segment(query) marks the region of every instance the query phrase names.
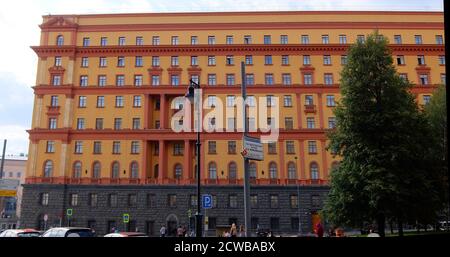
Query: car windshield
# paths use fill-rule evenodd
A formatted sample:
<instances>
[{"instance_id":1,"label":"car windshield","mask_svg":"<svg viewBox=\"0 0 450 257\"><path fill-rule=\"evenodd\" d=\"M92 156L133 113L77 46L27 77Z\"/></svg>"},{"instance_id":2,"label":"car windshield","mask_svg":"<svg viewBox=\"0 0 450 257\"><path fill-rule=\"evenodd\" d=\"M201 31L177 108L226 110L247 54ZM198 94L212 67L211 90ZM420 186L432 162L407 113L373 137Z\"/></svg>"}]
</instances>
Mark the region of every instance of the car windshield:
<instances>
[{"instance_id":1,"label":"car windshield","mask_svg":"<svg viewBox=\"0 0 450 257\"><path fill-rule=\"evenodd\" d=\"M40 235L40 233L36 232L26 232L22 233L20 233L19 232L18 237L39 237Z\"/></svg>"},{"instance_id":2,"label":"car windshield","mask_svg":"<svg viewBox=\"0 0 450 257\"><path fill-rule=\"evenodd\" d=\"M94 237L94 233L90 230L72 230L67 233L67 237Z\"/></svg>"}]
</instances>

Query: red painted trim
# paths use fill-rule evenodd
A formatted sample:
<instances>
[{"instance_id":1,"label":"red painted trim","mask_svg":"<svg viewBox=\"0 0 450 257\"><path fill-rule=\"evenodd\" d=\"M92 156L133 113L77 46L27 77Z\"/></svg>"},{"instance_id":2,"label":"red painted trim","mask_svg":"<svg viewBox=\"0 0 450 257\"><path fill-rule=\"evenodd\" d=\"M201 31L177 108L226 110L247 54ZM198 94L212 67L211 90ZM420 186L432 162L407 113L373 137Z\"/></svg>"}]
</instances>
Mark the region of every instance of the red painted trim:
<instances>
[{"instance_id":1,"label":"red painted trim","mask_svg":"<svg viewBox=\"0 0 450 257\"><path fill-rule=\"evenodd\" d=\"M159 160L158 164L159 170L159 176L158 178L160 183L162 183L164 179L168 178L167 177L167 164L166 159L167 161L166 142L163 140L159 140Z\"/></svg>"},{"instance_id":2,"label":"red painted trim","mask_svg":"<svg viewBox=\"0 0 450 257\"><path fill-rule=\"evenodd\" d=\"M306 171L305 160L305 155L304 144L304 140L298 140L300 152L299 151L300 157L300 175L301 173L300 179L306 179L306 174L305 169Z\"/></svg>"},{"instance_id":3,"label":"red painted trim","mask_svg":"<svg viewBox=\"0 0 450 257\"><path fill-rule=\"evenodd\" d=\"M318 106L321 106L317 109L319 109L319 123L320 129L325 129L324 124L324 119L323 108L324 110L322 103L323 102L322 95L320 92L317 96L318 98Z\"/></svg>"}]
</instances>

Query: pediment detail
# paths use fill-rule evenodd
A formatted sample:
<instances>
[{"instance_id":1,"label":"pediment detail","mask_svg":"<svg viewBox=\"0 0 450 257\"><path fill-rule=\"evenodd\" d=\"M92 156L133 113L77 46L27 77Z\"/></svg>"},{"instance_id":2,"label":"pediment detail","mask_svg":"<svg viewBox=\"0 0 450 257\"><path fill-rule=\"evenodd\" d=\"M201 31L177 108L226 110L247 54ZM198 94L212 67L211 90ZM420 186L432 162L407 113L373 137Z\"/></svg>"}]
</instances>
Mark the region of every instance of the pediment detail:
<instances>
[{"instance_id":1,"label":"pediment detail","mask_svg":"<svg viewBox=\"0 0 450 257\"><path fill-rule=\"evenodd\" d=\"M46 22L40 25L41 29L60 28L78 28L78 24L75 23L61 16L57 17L54 17L50 19Z\"/></svg>"}]
</instances>

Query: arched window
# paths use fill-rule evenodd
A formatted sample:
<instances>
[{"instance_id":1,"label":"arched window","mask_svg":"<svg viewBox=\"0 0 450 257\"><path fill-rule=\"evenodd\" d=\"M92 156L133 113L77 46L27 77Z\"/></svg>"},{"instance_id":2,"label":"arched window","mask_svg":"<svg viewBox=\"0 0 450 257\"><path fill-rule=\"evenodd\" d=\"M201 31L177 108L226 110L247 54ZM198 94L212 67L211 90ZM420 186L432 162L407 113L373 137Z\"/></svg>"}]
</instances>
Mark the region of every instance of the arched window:
<instances>
[{"instance_id":1,"label":"arched window","mask_svg":"<svg viewBox=\"0 0 450 257\"><path fill-rule=\"evenodd\" d=\"M158 178L159 176L159 164L156 164L154 167L154 178Z\"/></svg>"},{"instance_id":2,"label":"arched window","mask_svg":"<svg viewBox=\"0 0 450 257\"><path fill-rule=\"evenodd\" d=\"M272 161L269 165L269 178L272 179L277 179L277 164L273 162Z\"/></svg>"},{"instance_id":3,"label":"arched window","mask_svg":"<svg viewBox=\"0 0 450 257\"><path fill-rule=\"evenodd\" d=\"M93 166L93 170L92 177L95 179L99 179L101 174L101 166L100 162L96 161L97 162L94 162Z\"/></svg>"},{"instance_id":4,"label":"arched window","mask_svg":"<svg viewBox=\"0 0 450 257\"><path fill-rule=\"evenodd\" d=\"M297 172L295 164L293 162L289 162L288 165L288 179L294 180L292 179L297 179Z\"/></svg>"},{"instance_id":5,"label":"arched window","mask_svg":"<svg viewBox=\"0 0 450 257\"><path fill-rule=\"evenodd\" d=\"M229 162L228 169L229 179L237 179L237 166L235 162L231 162L230 164Z\"/></svg>"},{"instance_id":6,"label":"arched window","mask_svg":"<svg viewBox=\"0 0 450 257\"><path fill-rule=\"evenodd\" d=\"M46 178L50 178L52 176L53 170L53 162L49 160L50 161L46 161L44 167L44 175L42 175Z\"/></svg>"},{"instance_id":7,"label":"arched window","mask_svg":"<svg viewBox=\"0 0 450 257\"><path fill-rule=\"evenodd\" d=\"M257 177L257 167L256 163L252 162L249 165L249 171L250 179L256 179Z\"/></svg>"},{"instance_id":8,"label":"arched window","mask_svg":"<svg viewBox=\"0 0 450 257\"><path fill-rule=\"evenodd\" d=\"M63 46L64 44L64 37L62 35L58 35L56 41L57 46Z\"/></svg>"},{"instance_id":9,"label":"arched window","mask_svg":"<svg viewBox=\"0 0 450 257\"><path fill-rule=\"evenodd\" d=\"M312 180L318 180L319 178L319 172L317 163L314 162L310 164L310 175Z\"/></svg>"},{"instance_id":10,"label":"arched window","mask_svg":"<svg viewBox=\"0 0 450 257\"><path fill-rule=\"evenodd\" d=\"M114 180L115 179L119 178L120 166L118 162L117 161L112 164L111 176Z\"/></svg>"},{"instance_id":11,"label":"arched window","mask_svg":"<svg viewBox=\"0 0 450 257\"><path fill-rule=\"evenodd\" d=\"M73 178L81 178L82 166L81 162L78 161L74 163L73 168Z\"/></svg>"},{"instance_id":12,"label":"arched window","mask_svg":"<svg viewBox=\"0 0 450 257\"><path fill-rule=\"evenodd\" d=\"M131 179L137 179L139 176L139 167L137 162L132 162L130 166L131 174L130 172Z\"/></svg>"},{"instance_id":13,"label":"arched window","mask_svg":"<svg viewBox=\"0 0 450 257\"><path fill-rule=\"evenodd\" d=\"M209 174L209 178L212 179L217 179L217 167L215 163L209 163L208 168Z\"/></svg>"},{"instance_id":14,"label":"arched window","mask_svg":"<svg viewBox=\"0 0 450 257\"><path fill-rule=\"evenodd\" d=\"M176 164L178 165L175 165L174 171L174 175L175 179L181 179L182 177L182 170L183 172L182 165L180 164Z\"/></svg>"}]
</instances>

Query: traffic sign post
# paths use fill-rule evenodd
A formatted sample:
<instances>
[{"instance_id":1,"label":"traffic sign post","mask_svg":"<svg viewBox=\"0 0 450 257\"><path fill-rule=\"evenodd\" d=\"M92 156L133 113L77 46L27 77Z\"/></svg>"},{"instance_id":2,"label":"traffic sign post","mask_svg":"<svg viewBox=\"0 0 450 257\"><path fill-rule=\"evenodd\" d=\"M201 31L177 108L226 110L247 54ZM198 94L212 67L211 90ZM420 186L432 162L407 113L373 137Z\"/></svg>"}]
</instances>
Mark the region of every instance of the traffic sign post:
<instances>
[{"instance_id":1,"label":"traffic sign post","mask_svg":"<svg viewBox=\"0 0 450 257\"><path fill-rule=\"evenodd\" d=\"M128 230L126 229L126 225L130 222L130 215L128 214L123 214L123 215L124 231Z\"/></svg>"},{"instance_id":2,"label":"traffic sign post","mask_svg":"<svg viewBox=\"0 0 450 257\"><path fill-rule=\"evenodd\" d=\"M73 209L67 209L66 214L68 218L68 225L70 228L71 223L70 225L71 218L73 214Z\"/></svg>"},{"instance_id":3,"label":"traffic sign post","mask_svg":"<svg viewBox=\"0 0 450 257\"><path fill-rule=\"evenodd\" d=\"M212 207L212 195L206 194L204 195L202 195L202 207L205 209L211 209Z\"/></svg>"},{"instance_id":4,"label":"traffic sign post","mask_svg":"<svg viewBox=\"0 0 450 257\"><path fill-rule=\"evenodd\" d=\"M47 223L48 219L48 215L46 213L43 218L44 220L44 231L46 231Z\"/></svg>"}]
</instances>

